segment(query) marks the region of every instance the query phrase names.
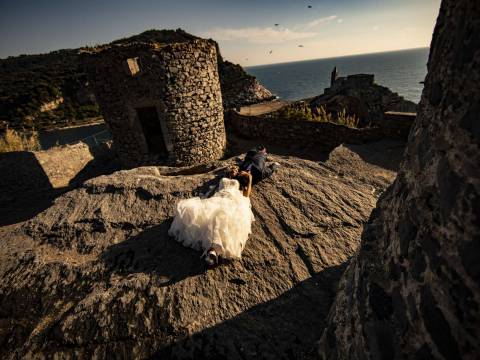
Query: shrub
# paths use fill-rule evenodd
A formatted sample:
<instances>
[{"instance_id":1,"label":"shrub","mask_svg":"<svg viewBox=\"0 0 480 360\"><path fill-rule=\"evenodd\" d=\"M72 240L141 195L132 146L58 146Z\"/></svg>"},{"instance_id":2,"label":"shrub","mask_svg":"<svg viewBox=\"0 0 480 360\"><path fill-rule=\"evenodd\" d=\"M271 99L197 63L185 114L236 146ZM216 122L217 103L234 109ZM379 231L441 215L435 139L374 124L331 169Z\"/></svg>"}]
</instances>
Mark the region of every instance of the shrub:
<instances>
[{"instance_id":1,"label":"shrub","mask_svg":"<svg viewBox=\"0 0 480 360\"><path fill-rule=\"evenodd\" d=\"M304 110L287 107L281 109L275 114L275 118L280 119L298 121L330 122L351 127L358 127L359 119L356 115L348 115L345 108L336 114L328 113L324 106L319 106L321 107L316 108L315 115L310 107L308 107Z\"/></svg>"},{"instance_id":2,"label":"shrub","mask_svg":"<svg viewBox=\"0 0 480 360\"><path fill-rule=\"evenodd\" d=\"M332 115L331 113L327 113L324 107L323 106L319 106L321 107L317 108L318 115L315 118L314 116L314 121L323 122L332 122Z\"/></svg>"},{"instance_id":3,"label":"shrub","mask_svg":"<svg viewBox=\"0 0 480 360\"><path fill-rule=\"evenodd\" d=\"M7 128L4 134L0 138L0 152L25 151L31 151L40 150L40 145L37 132L33 132L29 135L25 134L21 134L16 131L12 129Z\"/></svg>"},{"instance_id":4,"label":"shrub","mask_svg":"<svg viewBox=\"0 0 480 360\"><path fill-rule=\"evenodd\" d=\"M295 109L288 106L281 109L277 112L277 118L280 119L296 121L313 121L314 119L311 110L308 108L306 112L296 109Z\"/></svg>"},{"instance_id":5,"label":"shrub","mask_svg":"<svg viewBox=\"0 0 480 360\"><path fill-rule=\"evenodd\" d=\"M347 115L345 107L339 112L335 115L331 113L327 113L327 112L323 106L320 106L317 110L318 115L313 118L314 121L325 122L330 122L351 127L358 127L359 119L356 115Z\"/></svg>"}]
</instances>

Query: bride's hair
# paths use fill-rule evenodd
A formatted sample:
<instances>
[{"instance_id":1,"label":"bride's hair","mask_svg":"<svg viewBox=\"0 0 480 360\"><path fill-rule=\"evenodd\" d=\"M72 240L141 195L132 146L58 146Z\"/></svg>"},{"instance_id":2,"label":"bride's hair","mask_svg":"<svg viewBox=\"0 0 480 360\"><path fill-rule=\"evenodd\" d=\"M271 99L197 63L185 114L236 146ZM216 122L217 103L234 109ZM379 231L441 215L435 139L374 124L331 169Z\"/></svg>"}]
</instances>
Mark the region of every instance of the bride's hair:
<instances>
[{"instance_id":1,"label":"bride's hair","mask_svg":"<svg viewBox=\"0 0 480 360\"><path fill-rule=\"evenodd\" d=\"M248 188L249 182L249 178L248 173L240 173L234 178L239 181L240 185L240 189L243 190L247 188Z\"/></svg>"}]
</instances>

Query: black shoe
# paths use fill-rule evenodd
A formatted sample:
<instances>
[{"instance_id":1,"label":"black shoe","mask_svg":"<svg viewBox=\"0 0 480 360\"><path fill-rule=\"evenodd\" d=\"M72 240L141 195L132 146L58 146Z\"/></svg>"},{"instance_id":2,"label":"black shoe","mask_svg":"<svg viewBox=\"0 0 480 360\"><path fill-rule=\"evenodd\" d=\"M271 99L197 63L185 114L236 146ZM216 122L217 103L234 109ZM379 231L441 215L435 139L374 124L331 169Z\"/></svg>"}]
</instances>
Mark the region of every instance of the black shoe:
<instances>
[{"instance_id":1,"label":"black shoe","mask_svg":"<svg viewBox=\"0 0 480 360\"><path fill-rule=\"evenodd\" d=\"M205 257L205 264L206 262L207 266L212 267L218 264L218 257L215 251L213 250L209 250Z\"/></svg>"}]
</instances>

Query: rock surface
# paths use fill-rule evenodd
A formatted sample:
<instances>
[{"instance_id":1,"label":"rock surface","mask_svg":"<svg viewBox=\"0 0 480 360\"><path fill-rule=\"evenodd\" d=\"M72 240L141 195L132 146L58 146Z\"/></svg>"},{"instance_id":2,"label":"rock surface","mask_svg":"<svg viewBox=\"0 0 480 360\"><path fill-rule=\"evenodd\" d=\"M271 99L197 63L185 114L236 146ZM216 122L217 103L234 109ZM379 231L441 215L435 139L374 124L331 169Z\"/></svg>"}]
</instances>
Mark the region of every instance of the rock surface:
<instances>
[{"instance_id":1,"label":"rock surface","mask_svg":"<svg viewBox=\"0 0 480 360\"><path fill-rule=\"evenodd\" d=\"M255 221L242 260L224 264L206 272L198 252L183 247L167 235L175 202L180 199L211 191L223 170L234 159L194 168L144 167L95 178L56 199L52 206L25 224L0 228L0 357L4 359L41 357L82 358L215 358L250 359L309 358L315 355L315 342L320 336L344 264L355 252L363 227L380 193L394 180L396 162L403 150L403 142L384 141L367 145L338 146L326 159L307 160L290 156L271 155L283 166L272 177L255 187L252 198Z\"/></svg>"},{"instance_id":2,"label":"rock surface","mask_svg":"<svg viewBox=\"0 0 480 360\"><path fill-rule=\"evenodd\" d=\"M111 150L111 142L92 148L81 142L73 145L56 146L48 150L29 152L25 151L0 153L0 209L0 226L16 223L30 218L40 210L46 208L53 198L82 183L88 179L113 172L121 168L118 161Z\"/></svg>"},{"instance_id":3,"label":"rock surface","mask_svg":"<svg viewBox=\"0 0 480 360\"><path fill-rule=\"evenodd\" d=\"M328 359L477 359L480 353L480 150L480 40L480 3L475 0L443 0L432 43L425 86L415 126L411 134L401 169L395 182L382 197L363 232L360 250L345 272L320 345L321 358Z\"/></svg>"},{"instance_id":4,"label":"rock surface","mask_svg":"<svg viewBox=\"0 0 480 360\"><path fill-rule=\"evenodd\" d=\"M224 108L227 109L238 107L244 105L254 104L275 99L275 96L270 91L260 84L256 78L246 73L241 66L222 59L219 62L219 72L222 94Z\"/></svg>"}]
</instances>

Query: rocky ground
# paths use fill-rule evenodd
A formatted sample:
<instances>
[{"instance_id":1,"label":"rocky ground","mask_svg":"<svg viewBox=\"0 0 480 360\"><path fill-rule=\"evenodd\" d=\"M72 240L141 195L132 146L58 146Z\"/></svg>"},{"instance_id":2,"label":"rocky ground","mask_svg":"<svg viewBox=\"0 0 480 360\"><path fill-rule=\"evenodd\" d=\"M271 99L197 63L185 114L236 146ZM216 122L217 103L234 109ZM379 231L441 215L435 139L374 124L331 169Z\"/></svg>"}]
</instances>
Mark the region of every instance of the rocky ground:
<instances>
[{"instance_id":1,"label":"rocky ground","mask_svg":"<svg viewBox=\"0 0 480 360\"><path fill-rule=\"evenodd\" d=\"M358 246L362 230L378 197L393 180L404 146L403 142L385 141L364 145L344 145L318 157L313 149L295 149L283 152L271 147L271 158L282 166L271 178L256 186L251 197L255 219L253 231L240 261L225 263L214 269L206 271L198 252L183 247L167 236L175 202L180 199L210 193L228 165L239 159L235 157L197 168L144 167L87 180L81 187L59 196L49 208L26 222L0 228L0 357L4 359L60 356L64 358L206 358L254 359L309 358L316 354L316 341L320 339L339 278ZM239 143L230 144L232 152Z\"/></svg>"}]
</instances>

